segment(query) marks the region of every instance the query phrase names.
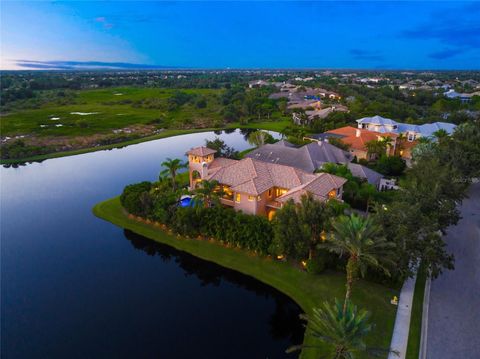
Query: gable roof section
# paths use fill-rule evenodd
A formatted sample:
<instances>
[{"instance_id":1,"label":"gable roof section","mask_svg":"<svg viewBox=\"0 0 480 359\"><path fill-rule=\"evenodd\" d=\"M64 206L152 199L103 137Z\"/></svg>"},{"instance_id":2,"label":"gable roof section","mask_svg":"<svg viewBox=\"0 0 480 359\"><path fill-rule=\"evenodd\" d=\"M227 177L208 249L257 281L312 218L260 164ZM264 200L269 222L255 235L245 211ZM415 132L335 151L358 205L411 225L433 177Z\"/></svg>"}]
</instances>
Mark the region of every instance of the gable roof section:
<instances>
[{"instance_id":1,"label":"gable roof section","mask_svg":"<svg viewBox=\"0 0 480 359\"><path fill-rule=\"evenodd\" d=\"M422 136L429 137L433 136L435 132L440 130L444 130L450 135L455 131L456 125L450 123L438 122L433 122L435 123L419 125L418 127L420 132Z\"/></svg>"},{"instance_id":2,"label":"gable roof section","mask_svg":"<svg viewBox=\"0 0 480 359\"><path fill-rule=\"evenodd\" d=\"M209 147L199 146L201 147L197 147L190 149L192 150L187 151L187 154L197 156L205 156L216 153L218 151L208 148Z\"/></svg>"},{"instance_id":3,"label":"gable roof section","mask_svg":"<svg viewBox=\"0 0 480 359\"><path fill-rule=\"evenodd\" d=\"M385 118L381 116L377 115L374 116L370 117L365 117L355 121L359 123L359 124L364 123L380 125L384 126L385 125L391 126L399 124L395 121L391 119Z\"/></svg>"},{"instance_id":4,"label":"gable roof section","mask_svg":"<svg viewBox=\"0 0 480 359\"><path fill-rule=\"evenodd\" d=\"M326 142L319 142L306 145L299 148L291 147L283 143L269 144L262 146L246 155L246 157L265 162L295 167L307 172L312 172L326 162L339 163L348 163L350 160L350 154Z\"/></svg>"},{"instance_id":5,"label":"gable roof section","mask_svg":"<svg viewBox=\"0 0 480 359\"><path fill-rule=\"evenodd\" d=\"M250 158L246 158L221 168L209 175L209 180L215 180L223 184L230 186L233 191L245 193L252 195L259 195L264 192L273 187L278 187L296 191L302 189L311 193L317 196L326 196L328 192L343 185L347 181L340 177L328 174L314 174L308 173L298 168L259 161Z\"/></svg>"},{"instance_id":6,"label":"gable roof section","mask_svg":"<svg viewBox=\"0 0 480 359\"><path fill-rule=\"evenodd\" d=\"M309 181L299 186L292 189L283 195L276 199L281 202L285 202L292 199L296 202L300 201L301 197L302 196L309 193L313 195L316 199L325 201L324 200L328 199L328 193L334 189L340 188L347 180L341 177L325 173L321 173L316 175Z\"/></svg>"},{"instance_id":7,"label":"gable roof section","mask_svg":"<svg viewBox=\"0 0 480 359\"><path fill-rule=\"evenodd\" d=\"M345 136L346 137L341 138L341 141L349 145L353 149L359 150L366 151L366 143L373 140L378 140L380 134L376 132L362 129L355 128L350 126L347 126L328 131L326 133L332 133ZM357 137L357 133L360 135Z\"/></svg>"},{"instance_id":8,"label":"gable roof section","mask_svg":"<svg viewBox=\"0 0 480 359\"><path fill-rule=\"evenodd\" d=\"M347 166L348 168L351 172L353 176L358 177L364 179L369 183L374 185L378 185L380 181L381 178L383 178L383 175L365 166L359 164L353 163L348 163Z\"/></svg>"}]
</instances>

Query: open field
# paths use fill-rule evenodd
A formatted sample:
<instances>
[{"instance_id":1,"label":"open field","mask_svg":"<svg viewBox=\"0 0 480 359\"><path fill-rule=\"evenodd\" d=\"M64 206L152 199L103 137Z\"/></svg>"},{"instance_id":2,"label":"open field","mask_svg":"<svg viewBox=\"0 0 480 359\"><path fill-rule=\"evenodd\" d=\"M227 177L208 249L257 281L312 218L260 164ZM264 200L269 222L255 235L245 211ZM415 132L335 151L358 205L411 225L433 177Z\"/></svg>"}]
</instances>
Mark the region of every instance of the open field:
<instances>
[{"instance_id":1,"label":"open field","mask_svg":"<svg viewBox=\"0 0 480 359\"><path fill-rule=\"evenodd\" d=\"M329 272L319 275L311 275L289 264L273 260L271 258L259 257L242 250L226 248L214 242L176 237L148 224L128 218L120 204L119 196L97 204L93 209L95 215L116 225L157 241L187 252L204 259L238 271L251 276L285 293L298 303L305 312L309 313L323 301L335 298L343 298L345 293L345 276L341 273ZM360 280L354 284L353 302L360 307L368 309L372 312L372 320L376 325L374 331L367 341L370 346L389 348L395 317L396 307L392 306L389 302L393 295L398 295L398 291L373 283ZM309 349L302 352L301 358L317 358L319 353L315 350ZM312 344L313 338L306 333L305 344ZM366 358L366 356L359 356L359 358Z\"/></svg>"},{"instance_id":2,"label":"open field","mask_svg":"<svg viewBox=\"0 0 480 359\"><path fill-rule=\"evenodd\" d=\"M128 87L130 88L113 88L98 90L73 91L72 100L62 104L55 101L47 103L36 109L21 110L2 115L0 129L3 136L22 134L34 134L40 136L82 136L106 132L136 124L153 124L166 128L177 128L198 127L221 120L219 97L221 90L199 89L188 89L180 91L198 98L204 98L206 102L205 108L199 108L193 103L187 103L177 108L169 107L169 98L179 90L165 89Z\"/></svg>"},{"instance_id":3,"label":"open field","mask_svg":"<svg viewBox=\"0 0 480 359\"><path fill-rule=\"evenodd\" d=\"M0 117L0 127L3 148L8 148L15 143L14 138L20 138L24 143L25 148L16 146L15 151L11 150L2 151L1 164L21 163L28 161L40 161L48 158L59 157L124 146L145 141L194 132L228 128L257 128L281 132L291 123L289 119L277 112L273 113L267 122L263 118L247 121L226 123L223 118L223 106L221 102L221 96L224 90L210 89L166 89L129 87L97 90L69 91L65 100L53 100L45 103L38 108L13 111Z\"/></svg>"}]
</instances>

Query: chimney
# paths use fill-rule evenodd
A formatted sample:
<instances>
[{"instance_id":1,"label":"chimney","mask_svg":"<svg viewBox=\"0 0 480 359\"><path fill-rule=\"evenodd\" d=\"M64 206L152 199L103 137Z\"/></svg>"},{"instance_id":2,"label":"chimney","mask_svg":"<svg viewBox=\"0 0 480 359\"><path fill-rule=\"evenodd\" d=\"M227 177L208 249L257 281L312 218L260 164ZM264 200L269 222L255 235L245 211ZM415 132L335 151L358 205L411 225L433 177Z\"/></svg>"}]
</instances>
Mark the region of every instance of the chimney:
<instances>
[{"instance_id":1,"label":"chimney","mask_svg":"<svg viewBox=\"0 0 480 359\"><path fill-rule=\"evenodd\" d=\"M360 137L361 133L360 129L356 129L356 137Z\"/></svg>"}]
</instances>

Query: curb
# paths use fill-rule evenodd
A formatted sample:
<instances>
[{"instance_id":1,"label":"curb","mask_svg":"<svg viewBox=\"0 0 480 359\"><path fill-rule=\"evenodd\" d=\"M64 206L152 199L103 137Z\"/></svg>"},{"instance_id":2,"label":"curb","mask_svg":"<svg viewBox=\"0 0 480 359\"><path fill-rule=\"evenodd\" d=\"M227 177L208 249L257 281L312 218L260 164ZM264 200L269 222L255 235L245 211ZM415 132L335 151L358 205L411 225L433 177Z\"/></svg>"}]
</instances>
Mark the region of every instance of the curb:
<instances>
[{"instance_id":1,"label":"curb","mask_svg":"<svg viewBox=\"0 0 480 359\"><path fill-rule=\"evenodd\" d=\"M431 280L428 275L425 286L423 305L422 312L422 318L421 335L420 342L419 359L426 359L427 353L427 348L428 326L428 320L430 296Z\"/></svg>"}]
</instances>

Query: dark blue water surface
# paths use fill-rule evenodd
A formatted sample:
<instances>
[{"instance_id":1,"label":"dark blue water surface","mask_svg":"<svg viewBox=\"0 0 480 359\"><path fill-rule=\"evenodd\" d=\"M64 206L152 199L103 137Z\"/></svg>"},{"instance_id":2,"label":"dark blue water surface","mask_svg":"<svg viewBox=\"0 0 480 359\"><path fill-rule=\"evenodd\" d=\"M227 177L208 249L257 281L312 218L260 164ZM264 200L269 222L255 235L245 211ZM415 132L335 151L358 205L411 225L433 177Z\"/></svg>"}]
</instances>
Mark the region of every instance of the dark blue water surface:
<instances>
[{"instance_id":1,"label":"dark blue water surface","mask_svg":"<svg viewBox=\"0 0 480 359\"><path fill-rule=\"evenodd\" d=\"M124 148L50 160L16 168L1 168L1 359L16 358L281 358L289 345L301 342L304 333L297 317L301 310L289 298L256 280L131 233L93 216L91 209L95 203L118 194L126 184L156 178L165 157L182 157L186 149L204 143L205 138L214 138L215 134L211 132L174 137L131 146ZM249 147L241 132L220 135L228 144L241 151Z\"/></svg>"}]
</instances>

